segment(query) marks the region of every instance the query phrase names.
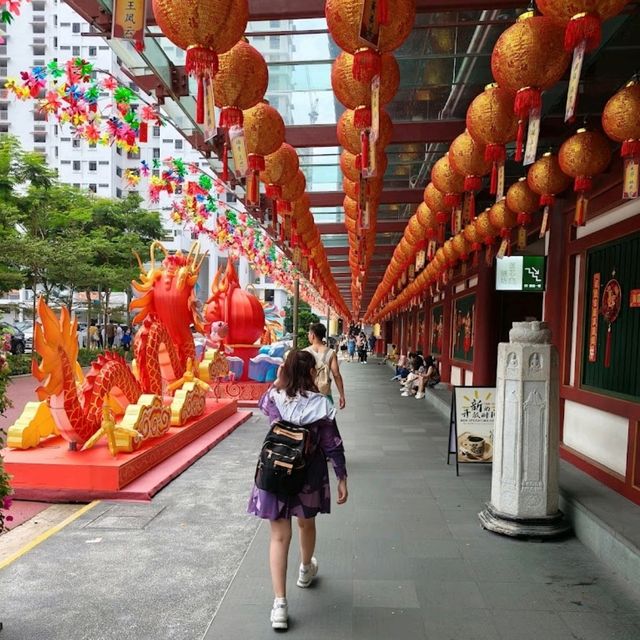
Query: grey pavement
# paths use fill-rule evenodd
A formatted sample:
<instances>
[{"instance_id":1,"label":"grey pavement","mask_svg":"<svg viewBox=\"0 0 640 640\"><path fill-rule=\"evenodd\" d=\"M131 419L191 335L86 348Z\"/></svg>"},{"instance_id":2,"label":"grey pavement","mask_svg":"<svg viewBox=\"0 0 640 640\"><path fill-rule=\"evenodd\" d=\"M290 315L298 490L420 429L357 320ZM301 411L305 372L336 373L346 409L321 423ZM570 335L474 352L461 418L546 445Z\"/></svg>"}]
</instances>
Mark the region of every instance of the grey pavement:
<instances>
[{"instance_id":1,"label":"grey pavement","mask_svg":"<svg viewBox=\"0 0 640 640\"><path fill-rule=\"evenodd\" d=\"M318 519L319 577L309 590L294 586L298 561L295 537L290 558L289 587L290 637L318 640L335 639L523 640L535 639L623 640L640 638L640 594L574 538L559 542L524 542L496 536L481 529L476 515L489 496L491 467L462 466L460 478L446 462L448 424L427 402L401 397L386 368L373 364L342 364L349 406L339 414L339 424L347 449L350 501ZM5 623L0 640L41 638L100 639L258 639L275 637L268 618L272 599L267 561L268 525L244 514L255 461L267 425L263 418L252 418L162 491L150 504L102 503L0 573L0 619Z\"/></svg>"}]
</instances>

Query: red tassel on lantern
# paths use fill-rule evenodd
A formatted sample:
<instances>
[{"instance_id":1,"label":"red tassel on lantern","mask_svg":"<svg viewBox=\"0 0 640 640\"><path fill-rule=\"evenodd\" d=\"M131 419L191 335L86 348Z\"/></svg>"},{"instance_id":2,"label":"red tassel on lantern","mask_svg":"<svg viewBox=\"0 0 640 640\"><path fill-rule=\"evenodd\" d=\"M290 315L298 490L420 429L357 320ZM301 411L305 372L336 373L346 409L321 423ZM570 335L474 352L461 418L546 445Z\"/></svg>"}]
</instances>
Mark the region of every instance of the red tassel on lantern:
<instances>
[{"instance_id":1,"label":"red tassel on lantern","mask_svg":"<svg viewBox=\"0 0 640 640\"><path fill-rule=\"evenodd\" d=\"M590 51L598 47L601 41L601 21L599 17L595 15L586 13L582 13L573 17L566 26L564 44L565 50L570 51L574 50L580 43L585 42L586 46L586 51Z\"/></svg>"},{"instance_id":2,"label":"red tassel on lantern","mask_svg":"<svg viewBox=\"0 0 640 640\"><path fill-rule=\"evenodd\" d=\"M366 170L369 166L369 136L366 131L362 131L360 135L361 145L361 152L360 156L361 160L361 170Z\"/></svg>"},{"instance_id":3,"label":"red tassel on lantern","mask_svg":"<svg viewBox=\"0 0 640 640\"><path fill-rule=\"evenodd\" d=\"M276 205L278 214L286 215L284 214L290 214L292 210L290 201L278 199Z\"/></svg>"},{"instance_id":4,"label":"red tassel on lantern","mask_svg":"<svg viewBox=\"0 0 640 640\"><path fill-rule=\"evenodd\" d=\"M371 128L372 124L372 112L370 107L362 106L358 106L354 111L354 127L359 130L364 129Z\"/></svg>"},{"instance_id":5,"label":"red tassel on lantern","mask_svg":"<svg viewBox=\"0 0 640 640\"><path fill-rule=\"evenodd\" d=\"M388 0L378 0L377 7L377 20L379 25L387 25L389 22L389 15Z\"/></svg>"},{"instance_id":6,"label":"red tassel on lantern","mask_svg":"<svg viewBox=\"0 0 640 640\"><path fill-rule=\"evenodd\" d=\"M591 191L593 182L591 176L577 176L574 181L574 191L578 193L578 197L576 203L576 207L574 217L574 226L584 226L588 207L588 200L585 193Z\"/></svg>"},{"instance_id":7,"label":"red tassel on lantern","mask_svg":"<svg viewBox=\"0 0 640 640\"><path fill-rule=\"evenodd\" d=\"M226 183L229 181L228 158L228 144L226 139L223 146L222 169L222 181Z\"/></svg>"},{"instance_id":8,"label":"red tassel on lantern","mask_svg":"<svg viewBox=\"0 0 640 640\"><path fill-rule=\"evenodd\" d=\"M437 212L436 219L438 226L438 243L443 244L445 240L445 231L447 220L447 216L446 212Z\"/></svg>"},{"instance_id":9,"label":"red tassel on lantern","mask_svg":"<svg viewBox=\"0 0 640 640\"><path fill-rule=\"evenodd\" d=\"M492 163L492 167L490 189L490 194L495 195L497 191L498 177L498 173L501 166L504 166L504 162L506 161L506 149L504 145L491 143L485 147L485 160Z\"/></svg>"},{"instance_id":10,"label":"red tassel on lantern","mask_svg":"<svg viewBox=\"0 0 640 640\"><path fill-rule=\"evenodd\" d=\"M247 177L246 194L247 205L257 205L259 201L259 189L258 184L259 182L258 175L255 171L251 171Z\"/></svg>"},{"instance_id":11,"label":"red tassel on lantern","mask_svg":"<svg viewBox=\"0 0 640 640\"><path fill-rule=\"evenodd\" d=\"M205 98L204 81L204 76L197 76L197 86L196 109L196 124L204 124L204 102Z\"/></svg>"},{"instance_id":12,"label":"red tassel on lantern","mask_svg":"<svg viewBox=\"0 0 640 640\"><path fill-rule=\"evenodd\" d=\"M493 238L488 236L484 239L485 249L485 262L487 266L491 266L493 259Z\"/></svg>"},{"instance_id":13,"label":"red tassel on lantern","mask_svg":"<svg viewBox=\"0 0 640 640\"><path fill-rule=\"evenodd\" d=\"M254 172L259 172L265 170L265 161L264 156L256 154L248 154L248 161L249 169Z\"/></svg>"},{"instance_id":14,"label":"red tassel on lantern","mask_svg":"<svg viewBox=\"0 0 640 640\"><path fill-rule=\"evenodd\" d=\"M145 49L144 38L140 38L136 40L135 41L134 46L136 51L141 54Z\"/></svg>"},{"instance_id":15,"label":"red tassel on lantern","mask_svg":"<svg viewBox=\"0 0 640 640\"><path fill-rule=\"evenodd\" d=\"M267 184L266 189L266 196L273 200L278 199L282 197L282 186L275 184Z\"/></svg>"},{"instance_id":16,"label":"red tassel on lantern","mask_svg":"<svg viewBox=\"0 0 640 640\"><path fill-rule=\"evenodd\" d=\"M460 206L461 202L460 194L456 193L446 193L444 199L445 205L448 207L456 208Z\"/></svg>"},{"instance_id":17,"label":"red tassel on lantern","mask_svg":"<svg viewBox=\"0 0 640 640\"><path fill-rule=\"evenodd\" d=\"M194 46L187 49L185 67L186 71L189 75L197 78L197 87L196 120L197 124L204 124L204 111L205 91L204 82L206 78L213 78L216 74L218 70L218 55L214 50L204 47L198 46Z\"/></svg>"},{"instance_id":18,"label":"red tassel on lantern","mask_svg":"<svg viewBox=\"0 0 640 640\"><path fill-rule=\"evenodd\" d=\"M375 76L380 74L381 70L381 57L379 53L372 49L366 47L357 50L354 55L352 71L354 79L361 82L370 82Z\"/></svg>"},{"instance_id":19,"label":"red tassel on lantern","mask_svg":"<svg viewBox=\"0 0 640 640\"><path fill-rule=\"evenodd\" d=\"M222 108L220 115L220 127L229 129L233 126L243 127L243 111L237 107L231 106L227 106Z\"/></svg>"}]
</instances>

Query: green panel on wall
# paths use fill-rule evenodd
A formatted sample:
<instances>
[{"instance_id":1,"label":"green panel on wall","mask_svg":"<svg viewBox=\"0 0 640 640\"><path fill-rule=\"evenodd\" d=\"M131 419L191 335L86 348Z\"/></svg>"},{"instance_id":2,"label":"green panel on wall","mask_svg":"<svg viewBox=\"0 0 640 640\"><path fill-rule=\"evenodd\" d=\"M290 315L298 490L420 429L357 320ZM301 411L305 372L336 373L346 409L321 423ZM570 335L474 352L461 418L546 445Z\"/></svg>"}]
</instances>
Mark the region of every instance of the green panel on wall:
<instances>
[{"instance_id":1,"label":"green panel on wall","mask_svg":"<svg viewBox=\"0 0 640 640\"><path fill-rule=\"evenodd\" d=\"M613 395L636 399L640 398L640 306L632 306L632 297L636 300L640 297L640 234L634 234L613 243L594 248L587 252L587 278L585 284L585 308L582 368L582 385ZM609 323L604 312L607 302L613 309L619 296L619 312L614 321ZM609 341L609 356L607 364L607 341Z\"/></svg>"}]
</instances>

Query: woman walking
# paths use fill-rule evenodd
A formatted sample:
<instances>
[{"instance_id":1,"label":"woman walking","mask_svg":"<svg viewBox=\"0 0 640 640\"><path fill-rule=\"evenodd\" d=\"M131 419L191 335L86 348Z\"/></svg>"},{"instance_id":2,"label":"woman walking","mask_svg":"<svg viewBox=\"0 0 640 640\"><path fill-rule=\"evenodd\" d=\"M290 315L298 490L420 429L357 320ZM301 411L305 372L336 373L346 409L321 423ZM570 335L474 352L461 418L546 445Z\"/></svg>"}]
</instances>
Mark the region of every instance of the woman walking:
<instances>
[{"instance_id":1,"label":"woman walking","mask_svg":"<svg viewBox=\"0 0 640 640\"><path fill-rule=\"evenodd\" d=\"M311 436L312 452L305 468L305 483L300 493L294 496L279 495L260 489L254 483L247 512L270 521L271 529L269 560L274 597L270 618L273 629L288 629L288 610L286 594L286 579L288 555L292 532L291 517L296 516L298 524L300 549L300 562L297 587L308 588L319 570L314 554L316 539L315 515L330 512L330 490L327 459L331 460L337 479L337 504L344 504L348 499L347 478L343 444L335 421L336 409L327 398L318 392L315 383L315 360L313 355L305 351L291 351L274 386L261 398L260 407L272 423L283 420L295 425L308 427Z\"/></svg>"}]
</instances>

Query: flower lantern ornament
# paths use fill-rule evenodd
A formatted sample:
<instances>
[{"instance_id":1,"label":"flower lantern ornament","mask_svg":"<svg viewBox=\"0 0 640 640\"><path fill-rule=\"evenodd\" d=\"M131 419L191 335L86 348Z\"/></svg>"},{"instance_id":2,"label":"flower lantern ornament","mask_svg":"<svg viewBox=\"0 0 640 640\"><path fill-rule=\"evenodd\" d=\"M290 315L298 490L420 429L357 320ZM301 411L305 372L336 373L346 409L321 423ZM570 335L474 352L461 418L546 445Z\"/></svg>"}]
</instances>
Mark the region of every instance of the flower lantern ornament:
<instances>
[{"instance_id":1,"label":"flower lantern ornament","mask_svg":"<svg viewBox=\"0 0 640 640\"><path fill-rule=\"evenodd\" d=\"M552 19L561 25L566 26L564 36L564 45L566 50L573 53L573 58L565 114L565 121L571 120L575 113L580 76L585 53L594 50L601 44L601 28L602 22L620 13L630 0L538 0L537 5L542 14Z\"/></svg>"},{"instance_id":2,"label":"flower lantern ornament","mask_svg":"<svg viewBox=\"0 0 640 640\"><path fill-rule=\"evenodd\" d=\"M602 118L603 128L608 137L617 142L622 143L621 154L624 160L624 174L623 199L637 198L640 194L639 174L640 160L640 84L637 80L633 80L609 99L603 111Z\"/></svg>"},{"instance_id":3,"label":"flower lantern ornament","mask_svg":"<svg viewBox=\"0 0 640 640\"><path fill-rule=\"evenodd\" d=\"M569 64L569 54L565 51L563 41L563 29L550 18L524 13L518 21L503 32L496 43L492 53L491 66L494 78L501 88L515 94L514 111L519 120L516 148L516 161L522 161L525 122L529 119L529 129L524 164L531 164L535 159L539 134L540 114L542 101L541 94L560 80Z\"/></svg>"},{"instance_id":4,"label":"flower lantern ornament","mask_svg":"<svg viewBox=\"0 0 640 640\"><path fill-rule=\"evenodd\" d=\"M265 100L255 106L243 112L245 140L248 157L249 174L247 181L247 204L252 205L258 204L259 198L259 172L266 170L265 157L277 151L284 142L285 130L284 122L278 111L269 105Z\"/></svg>"},{"instance_id":5,"label":"flower lantern ornament","mask_svg":"<svg viewBox=\"0 0 640 640\"><path fill-rule=\"evenodd\" d=\"M488 213L489 221L494 228L499 229L500 237L503 239L496 257L501 258L507 255L511 255L511 230L517 223L518 219L518 215L507 206L506 198L502 198L491 207Z\"/></svg>"},{"instance_id":6,"label":"flower lantern ornament","mask_svg":"<svg viewBox=\"0 0 640 640\"><path fill-rule=\"evenodd\" d=\"M196 123L206 125L210 128L215 127L210 115L213 111L214 95L213 80L218 70L218 55L230 50L242 37L247 25L249 12L247 0L153 0L153 10L156 21L162 32L172 43L186 51L186 72L197 79ZM209 115L205 123L205 112Z\"/></svg>"},{"instance_id":7,"label":"flower lantern ornament","mask_svg":"<svg viewBox=\"0 0 640 640\"><path fill-rule=\"evenodd\" d=\"M464 190L468 195L468 221L475 219L475 192L480 190L482 186L482 177L488 174L491 169L491 164L485 158L485 147L471 136L467 130L456 138L452 143L449 150L449 158L452 168L458 173L464 177ZM456 216L455 221L452 217L452 234L459 232L462 227L462 221Z\"/></svg>"},{"instance_id":8,"label":"flower lantern ornament","mask_svg":"<svg viewBox=\"0 0 640 640\"><path fill-rule=\"evenodd\" d=\"M469 133L476 142L485 146L485 160L492 163L490 192L498 201L504 193L504 168L506 157L506 144L515 140L518 127L518 121L513 109L513 96L508 92L494 83L486 86L484 91L473 100L467 111L466 118L466 126Z\"/></svg>"},{"instance_id":9,"label":"flower lantern ornament","mask_svg":"<svg viewBox=\"0 0 640 640\"><path fill-rule=\"evenodd\" d=\"M548 226L548 220L550 209L553 205L555 201L555 196L567 189L571 181L569 177L562 172L557 156L551 152L547 152L530 167L527 176L527 181L529 188L540 196L540 206L544 206L543 217L540 232L540 237L545 236Z\"/></svg>"},{"instance_id":10,"label":"flower lantern ornament","mask_svg":"<svg viewBox=\"0 0 640 640\"><path fill-rule=\"evenodd\" d=\"M527 240L527 226L532 222L532 215L540 208L540 196L529 188L526 177L522 177L515 183L511 185L507 191L506 198L506 206L517 214L518 234L517 245L519 250L526 248Z\"/></svg>"},{"instance_id":11,"label":"flower lantern ornament","mask_svg":"<svg viewBox=\"0 0 640 640\"><path fill-rule=\"evenodd\" d=\"M326 0L325 13L329 31L340 48L354 55L353 72L354 78L368 83L382 71L381 54L391 52L400 46L411 32L415 19L415 0L393 0L393 13L388 11L390 0L380 0L374 5L366 0Z\"/></svg>"},{"instance_id":12,"label":"flower lantern ornament","mask_svg":"<svg viewBox=\"0 0 640 640\"><path fill-rule=\"evenodd\" d=\"M574 223L577 227L585 224L588 202L586 194L592 189L592 180L593 176L603 172L609 164L611 159L611 153L608 142L605 136L598 132L579 129L577 133L562 144L558 156L560 167L563 173L574 178L574 191L578 193L575 211Z\"/></svg>"},{"instance_id":13,"label":"flower lantern ornament","mask_svg":"<svg viewBox=\"0 0 640 640\"><path fill-rule=\"evenodd\" d=\"M445 209L436 209L439 228L438 233L438 243L443 245L445 238L446 225L450 214L457 216L461 205L461 195L464 190L464 184L465 178L460 174L455 171L450 162L449 154L446 154L435 163L432 169L431 176L431 180L435 188L444 194L444 201Z\"/></svg>"}]
</instances>

